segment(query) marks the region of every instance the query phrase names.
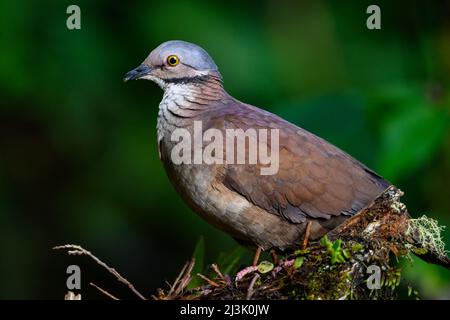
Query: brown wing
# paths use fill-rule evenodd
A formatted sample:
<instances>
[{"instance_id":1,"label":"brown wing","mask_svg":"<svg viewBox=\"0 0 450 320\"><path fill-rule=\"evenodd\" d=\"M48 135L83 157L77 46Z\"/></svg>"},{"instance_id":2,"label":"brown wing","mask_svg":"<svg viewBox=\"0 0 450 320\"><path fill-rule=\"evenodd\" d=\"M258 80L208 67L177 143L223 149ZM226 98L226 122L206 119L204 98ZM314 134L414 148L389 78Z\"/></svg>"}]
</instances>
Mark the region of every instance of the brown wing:
<instances>
[{"instance_id":1,"label":"brown wing","mask_svg":"<svg viewBox=\"0 0 450 320\"><path fill-rule=\"evenodd\" d=\"M279 171L273 175L261 175L261 164L237 164L227 165L223 179L223 183L230 189L240 194L256 205L272 213L277 214L294 223L300 223L305 221L307 217L328 219L333 216L354 214L360 211L386 189L391 184L341 150L322 139L270 113L254 107L236 102L227 106L226 110L216 118L211 120L210 126L218 126L220 121L224 129L279 129ZM271 148L270 138L268 138L268 150Z\"/></svg>"}]
</instances>

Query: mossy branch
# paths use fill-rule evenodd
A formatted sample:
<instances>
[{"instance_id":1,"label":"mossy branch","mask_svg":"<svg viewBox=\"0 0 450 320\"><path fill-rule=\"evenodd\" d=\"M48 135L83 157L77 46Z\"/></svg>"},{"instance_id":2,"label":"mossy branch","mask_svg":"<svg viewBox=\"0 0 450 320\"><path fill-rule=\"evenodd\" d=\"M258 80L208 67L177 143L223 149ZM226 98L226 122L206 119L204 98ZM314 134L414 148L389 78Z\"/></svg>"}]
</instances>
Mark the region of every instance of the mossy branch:
<instances>
[{"instance_id":1,"label":"mossy branch","mask_svg":"<svg viewBox=\"0 0 450 320\"><path fill-rule=\"evenodd\" d=\"M234 274L226 274L219 269L230 270L227 266L212 264L210 274L197 274L206 284L190 289L195 260L188 261L173 284L169 284L167 289L160 289L151 298L164 300L181 299L305 299L391 299L396 297L402 271L397 262L399 257L409 257L412 252L426 261L450 268L450 262L441 237L442 228L436 221L425 216L413 220L407 211L406 206L400 202L400 198L404 193L392 186L366 208L329 233L324 238L305 249L299 248L290 252L272 256L273 262L263 261L257 265L245 267ZM114 275L141 299L146 299L130 282L87 250L75 245L58 246L54 249L67 249L69 254L87 255ZM379 282L370 283L370 270L379 270ZM94 286L102 293L112 299L118 299L106 290ZM410 289L409 294L418 294L415 290Z\"/></svg>"},{"instance_id":2,"label":"mossy branch","mask_svg":"<svg viewBox=\"0 0 450 320\"><path fill-rule=\"evenodd\" d=\"M286 254L279 258L277 263L263 261L259 265L245 268L234 275L224 275L215 267L205 285L189 290L183 290L180 294L174 295L161 290L156 298L161 299L375 299L391 299L396 297L402 271L397 262L399 257L408 257L412 252L425 260L449 268L450 264L441 237L442 229L435 220L425 217L411 219L404 204L399 201L403 193L392 186L364 210L348 220L319 241L311 244L306 250L299 249ZM368 282L370 275L368 271L370 266L375 266L380 272L379 283L371 286ZM417 292L409 289L409 294Z\"/></svg>"}]
</instances>

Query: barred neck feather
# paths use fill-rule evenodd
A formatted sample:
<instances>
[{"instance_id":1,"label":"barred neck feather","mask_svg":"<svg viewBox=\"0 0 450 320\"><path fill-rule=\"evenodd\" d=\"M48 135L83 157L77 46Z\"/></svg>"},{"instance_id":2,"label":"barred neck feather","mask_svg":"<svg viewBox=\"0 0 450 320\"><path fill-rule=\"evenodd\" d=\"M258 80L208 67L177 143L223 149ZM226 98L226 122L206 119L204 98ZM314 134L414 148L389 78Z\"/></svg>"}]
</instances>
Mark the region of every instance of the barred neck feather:
<instances>
[{"instance_id":1,"label":"barred neck feather","mask_svg":"<svg viewBox=\"0 0 450 320\"><path fill-rule=\"evenodd\" d=\"M201 100L209 100L214 101L223 98L224 92L222 81L220 74L215 75L213 74L206 74L204 75L200 75L193 77L187 77L167 79L162 79L164 92L164 98L171 96L182 95Z\"/></svg>"},{"instance_id":2,"label":"barred neck feather","mask_svg":"<svg viewBox=\"0 0 450 320\"><path fill-rule=\"evenodd\" d=\"M174 113L174 117L178 115L182 118L191 117L212 107L218 101L222 99L226 96L220 76L206 75L188 78L181 78L166 80L162 80L164 83L164 95L160 105L160 109L166 108L170 112Z\"/></svg>"},{"instance_id":3,"label":"barred neck feather","mask_svg":"<svg viewBox=\"0 0 450 320\"><path fill-rule=\"evenodd\" d=\"M160 80L163 82L162 86L164 90L164 96L159 106L158 121L158 135L161 136L164 132L171 131L177 127L182 127L190 125L195 118L219 105L218 101L221 101L228 96L224 90L220 76L210 75L203 75L203 76L165 80Z\"/></svg>"}]
</instances>

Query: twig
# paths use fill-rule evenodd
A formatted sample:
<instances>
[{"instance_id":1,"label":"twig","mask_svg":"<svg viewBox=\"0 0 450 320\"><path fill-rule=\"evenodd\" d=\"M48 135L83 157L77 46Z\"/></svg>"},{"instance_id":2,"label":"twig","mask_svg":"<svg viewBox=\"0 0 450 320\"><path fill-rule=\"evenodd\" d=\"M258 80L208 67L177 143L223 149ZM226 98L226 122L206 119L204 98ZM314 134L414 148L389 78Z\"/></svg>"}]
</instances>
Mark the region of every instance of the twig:
<instances>
[{"instance_id":1,"label":"twig","mask_svg":"<svg viewBox=\"0 0 450 320\"><path fill-rule=\"evenodd\" d=\"M191 262L189 262L185 264L177 277L172 285L168 285L170 286L170 289L167 295L170 296L172 295L176 287L176 286L184 274L186 269L190 263Z\"/></svg>"},{"instance_id":2,"label":"twig","mask_svg":"<svg viewBox=\"0 0 450 320\"><path fill-rule=\"evenodd\" d=\"M246 300L250 300L254 293L254 286L256 282L259 278L260 277L259 274L256 273L252 279L248 288L246 299Z\"/></svg>"},{"instance_id":3,"label":"twig","mask_svg":"<svg viewBox=\"0 0 450 320\"><path fill-rule=\"evenodd\" d=\"M220 285L215 282L214 281L199 273L197 273L197 277L198 276L209 283L211 286L216 287L220 287Z\"/></svg>"},{"instance_id":4,"label":"twig","mask_svg":"<svg viewBox=\"0 0 450 320\"><path fill-rule=\"evenodd\" d=\"M57 246L53 247L54 250L64 249L68 249L68 255L86 255L93 259L95 262L107 270L116 277L118 281L124 284L136 295L143 300L147 300L132 284L117 271L113 268L109 267L109 266L94 255L89 251L85 249L78 245L68 244L67 245Z\"/></svg>"},{"instance_id":5,"label":"twig","mask_svg":"<svg viewBox=\"0 0 450 320\"><path fill-rule=\"evenodd\" d=\"M175 292L177 295L180 294L189 283L191 280L191 273L193 268L195 264L195 260L193 257L190 262L189 262L185 271L185 273L179 282L177 289L176 288Z\"/></svg>"},{"instance_id":6,"label":"twig","mask_svg":"<svg viewBox=\"0 0 450 320\"><path fill-rule=\"evenodd\" d=\"M171 286L169 283L170 288L168 293L164 295L164 291L162 289L158 289L158 296L151 295L153 299L157 300L161 299L166 300L176 299L183 291L189 283L191 279L191 273L193 268L195 264L195 259L192 257L191 261L187 262L183 267L179 274Z\"/></svg>"},{"instance_id":7,"label":"twig","mask_svg":"<svg viewBox=\"0 0 450 320\"><path fill-rule=\"evenodd\" d=\"M114 300L120 300L120 299L116 297L107 291L103 289L91 282L90 283L91 287L92 286L98 290L105 295Z\"/></svg>"},{"instance_id":8,"label":"twig","mask_svg":"<svg viewBox=\"0 0 450 320\"><path fill-rule=\"evenodd\" d=\"M211 265L211 267L215 273L219 276L220 279L226 282L226 279L225 278L219 269L217 265L217 263L216 265L215 263Z\"/></svg>"}]
</instances>

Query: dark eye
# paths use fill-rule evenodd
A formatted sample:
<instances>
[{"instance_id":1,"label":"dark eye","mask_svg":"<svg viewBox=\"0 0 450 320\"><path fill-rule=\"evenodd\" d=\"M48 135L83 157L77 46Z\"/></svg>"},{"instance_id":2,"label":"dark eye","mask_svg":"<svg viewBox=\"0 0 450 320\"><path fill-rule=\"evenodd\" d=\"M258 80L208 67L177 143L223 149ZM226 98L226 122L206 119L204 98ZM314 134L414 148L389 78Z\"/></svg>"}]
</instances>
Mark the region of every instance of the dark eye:
<instances>
[{"instance_id":1,"label":"dark eye","mask_svg":"<svg viewBox=\"0 0 450 320\"><path fill-rule=\"evenodd\" d=\"M178 56L174 55L170 55L167 59L167 63L168 65L173 67L174 66L178 65L179 64L179 60Z\"/></svg>"}]
</instances>

